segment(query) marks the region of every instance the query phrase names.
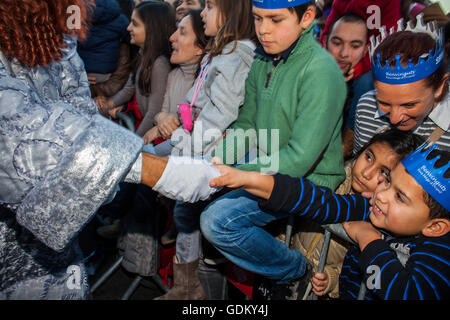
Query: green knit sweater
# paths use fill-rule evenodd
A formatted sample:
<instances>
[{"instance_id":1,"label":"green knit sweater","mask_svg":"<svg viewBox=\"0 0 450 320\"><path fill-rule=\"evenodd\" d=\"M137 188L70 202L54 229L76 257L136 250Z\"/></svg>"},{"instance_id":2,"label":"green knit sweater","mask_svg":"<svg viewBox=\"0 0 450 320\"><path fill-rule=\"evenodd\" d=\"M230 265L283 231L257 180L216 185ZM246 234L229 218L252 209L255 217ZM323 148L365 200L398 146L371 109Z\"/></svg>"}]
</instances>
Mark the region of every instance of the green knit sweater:
<instances>
[{"instance_id":1,"label":"green knit sweater","mask_svg":"<svg viewBox=\"0 0 450 320\"><path fill-rule=\"evenodd\" d=\"M341 136L343 106L347 92L345 82L341 72L333 58L317 42L313 37L313 26L311 25L302 35L286 61L282 60L275 68L273 62L266 58L256 57L246 82L246 95L244 104L232 129L228 131L226 138L216 148L215 155L221 157L225 164L240 163L242 157L252 150L257 150L256 159L248 163L238 165L239 169L249 171L259 171L263 173L279 172L294 177L306 177L317 185L329 187L334 190L345 177ZM244 133L248 139L241 139Z\"/></svg>"}]
</instances>

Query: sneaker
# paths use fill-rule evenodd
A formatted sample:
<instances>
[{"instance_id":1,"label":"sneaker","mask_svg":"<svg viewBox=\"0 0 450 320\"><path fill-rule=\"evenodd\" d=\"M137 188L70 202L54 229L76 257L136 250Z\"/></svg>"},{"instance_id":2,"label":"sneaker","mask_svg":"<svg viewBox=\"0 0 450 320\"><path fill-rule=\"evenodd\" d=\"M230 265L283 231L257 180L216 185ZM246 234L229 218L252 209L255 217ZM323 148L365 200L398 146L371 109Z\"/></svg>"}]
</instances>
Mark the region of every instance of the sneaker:
<instances>
[{"instance_id":1,"label":"sneaker","mask_svg":"<svg viewBox=\"0 0 450 320\"><path fill-rule=\"evenodd\" d=\"M308 287L309 282L314 274L314 270L311 264L307 261L305 272L303 276L297 279L291 280L289 282L281 284L275 283L272 288L272 300L302 300Z\"/></svg>"},{"instance_id":2,"label":"sneaker","mask_svg":"<svg viewBox=\"0 0 450 320\"><path fill-rule=\"evenodd\" d=\"M99 227L96 231L99 236L106 239L115 239L119 237L120 233L120 220L116 220L111 224Z\"/></svg>"}]
</instances>

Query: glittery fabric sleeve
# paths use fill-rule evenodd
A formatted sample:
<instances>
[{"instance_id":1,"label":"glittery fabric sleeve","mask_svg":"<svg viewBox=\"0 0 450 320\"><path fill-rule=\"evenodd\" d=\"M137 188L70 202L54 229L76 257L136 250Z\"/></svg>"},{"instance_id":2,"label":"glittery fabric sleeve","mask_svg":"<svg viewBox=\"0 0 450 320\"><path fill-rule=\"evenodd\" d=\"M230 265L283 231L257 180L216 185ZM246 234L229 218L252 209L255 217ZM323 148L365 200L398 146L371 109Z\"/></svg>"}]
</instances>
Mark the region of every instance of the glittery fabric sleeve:
<instances>
[{"instance_id":1,"label":"glittery fabric sleeve","mask_svg":"<svg viewBox=\"0 0 450 320\"><path fill-rule=\"evenodd\" d=\"M87 80L82 61L77 54L72 42L68 43L65 59L46 66L30 69L14 61L7 61L8 66L0 62L0 205L11 208L16 215L16 220L39 240L52 249L58 251L63 250L91 219L100 205L115 191L118 183L122 181L140 182L142 139L135 134L99 115L95 104L90 96Z\"/></svg>"},{"instance_id":2,"label":"glittery fabric sleeve","mask_svg":"<svg viewBox=\"0 0 450 320\"><path fill-rule=\"evenodd\" d=\"M123 180L138 156L142 143L138 137L130 134L119 126L111 125L110 121L97 115L83 133L75 142L70 150L62 156L60 160L52 170L48 172L44 179L29 192L23 200L17 211L17 221L29 230L40 240L54 250L62 250L90 219L119 182Z\"/></svg>"}]
</instances>

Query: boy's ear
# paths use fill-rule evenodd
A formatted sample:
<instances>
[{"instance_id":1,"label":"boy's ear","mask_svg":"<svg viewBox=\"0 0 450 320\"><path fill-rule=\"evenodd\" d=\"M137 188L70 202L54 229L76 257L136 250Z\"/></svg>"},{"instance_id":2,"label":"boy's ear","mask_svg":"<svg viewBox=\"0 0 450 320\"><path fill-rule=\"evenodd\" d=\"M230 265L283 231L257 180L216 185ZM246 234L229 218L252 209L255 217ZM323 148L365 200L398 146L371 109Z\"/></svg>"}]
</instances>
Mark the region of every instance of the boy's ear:
<instances>
[{"instance_id":1,"label":"boy's ear","mask_svg":"<svg viewBox=\"0 0 450 320\"><path fill-rule=\"evenodd\" d=\"M303 30L307 29L311 24L314 20L316 16L316 10L314 5L310 5L306 10L304 13L300 22L300 24Z\"/></svg>"},{"instance_id":2,"label":"boy's ear","mask_svg":"<svg viewBox=\"0 0 450 320\"><path fill-rule=\"evenodd\" d=\"M422 230L422 234L427 237L440 237L446 235L450 230L450 220L446 219L436 218L438 219L432 219L426 227Z\"/></svg>"}]
</instances>

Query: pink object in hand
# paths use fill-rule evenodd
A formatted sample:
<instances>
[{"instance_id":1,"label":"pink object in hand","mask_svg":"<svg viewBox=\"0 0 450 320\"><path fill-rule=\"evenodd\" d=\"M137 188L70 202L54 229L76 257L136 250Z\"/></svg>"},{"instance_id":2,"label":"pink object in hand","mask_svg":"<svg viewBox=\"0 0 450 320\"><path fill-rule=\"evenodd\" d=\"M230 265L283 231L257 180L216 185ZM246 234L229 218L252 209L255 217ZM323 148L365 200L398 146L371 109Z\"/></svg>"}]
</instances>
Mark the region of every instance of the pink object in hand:
<instances>
[{"instance_id":1,"label":"pink object in hand","mask_svg":"<svg viewBox=\"0 0 450 320\"><path fill-rule=\"evenodd\" d=\"M178 105L178 112L181 119L182 124L185 130L191 132L193 127L192 118L192 107L186 103L182 103Z\"/></svg>"}]
</instances>

